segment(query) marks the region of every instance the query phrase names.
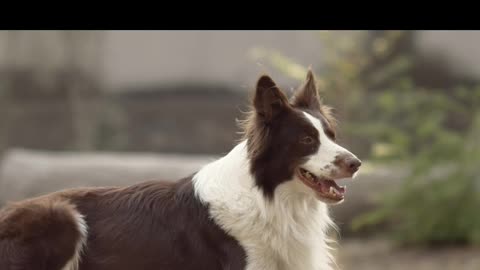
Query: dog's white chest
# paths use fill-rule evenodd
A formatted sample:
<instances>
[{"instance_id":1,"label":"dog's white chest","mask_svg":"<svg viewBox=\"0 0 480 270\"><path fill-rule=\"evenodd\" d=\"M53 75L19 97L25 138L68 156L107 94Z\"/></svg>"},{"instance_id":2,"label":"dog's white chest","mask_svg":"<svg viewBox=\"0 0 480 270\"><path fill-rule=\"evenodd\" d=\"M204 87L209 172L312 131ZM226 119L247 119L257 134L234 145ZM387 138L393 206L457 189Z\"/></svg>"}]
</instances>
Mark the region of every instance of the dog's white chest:
<instances>
[{"instance_id":1,"label":"dog's white chest","mask_svg":"<svg viewBox=\"0 0 480 270\"><path fill-rule=\"evenodd\" d=\"M244 248L247 255L247 270L289 270L293 269L318 270L324 270L331 269L330 264L331 260L326 241L325 231L330 221L325 207L313 209L305 205L298 205L289 209L271 206L264 208L259 207L255 200L246 201L244 196L243 205L237 204L236 208L212 207L210 212L218 224L239 241L240 245Z\"/></svg>"},{"instance_id":2,"label":"dog's white chest","mask_svg":"<svg viewBox=\"0 0 480 270\"><path fill-rule=\"evenodd\" d=\"M307 197L294 192L297 182L290 181L277 187L272 201L266 198L262 192L255 187L254 181L250 174L244 144L240 144L228 155L222 159L208 165L201 170L194 178L194 184L197 196L203 201L208 203L211 216L219 226L236 239L245 250L247 257L247 270L329 270L332 261L327 244L326 231L333 223L328 214L327 206L314 198Z\"/></svg>"}]
</instances>

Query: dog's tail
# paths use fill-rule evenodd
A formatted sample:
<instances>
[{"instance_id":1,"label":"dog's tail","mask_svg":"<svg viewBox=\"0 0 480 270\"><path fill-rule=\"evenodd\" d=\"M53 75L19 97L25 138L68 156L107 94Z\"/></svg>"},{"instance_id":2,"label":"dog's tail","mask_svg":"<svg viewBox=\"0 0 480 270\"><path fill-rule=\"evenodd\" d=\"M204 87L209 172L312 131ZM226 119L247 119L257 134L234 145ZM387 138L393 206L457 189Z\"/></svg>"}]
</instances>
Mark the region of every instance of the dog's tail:
<instances>
[{"instance_id":1,"label":"dog's tail","mask_svg":"<svg viewBox=\"0 0 480 270\"><path fill-rule=\"evenodd\" d=\"M87 236L87 227L83 217L72 204L65 200L57 199L45 199L43 200L35 200L13 204L0 211L0 269L5 270L17 269L22 270L32 269L45 270L77 270L81 251Z\"/></svg>"}]
</instances>

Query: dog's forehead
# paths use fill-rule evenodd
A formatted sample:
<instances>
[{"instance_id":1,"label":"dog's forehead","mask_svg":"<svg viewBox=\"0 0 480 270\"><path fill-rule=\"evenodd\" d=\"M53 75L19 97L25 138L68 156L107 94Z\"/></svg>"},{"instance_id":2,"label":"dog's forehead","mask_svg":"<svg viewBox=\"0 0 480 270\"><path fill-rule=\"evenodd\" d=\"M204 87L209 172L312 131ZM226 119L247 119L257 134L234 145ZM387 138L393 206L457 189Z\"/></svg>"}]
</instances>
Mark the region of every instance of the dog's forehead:
<instances>
[{"instance_id":1,"label":"dog's forehead","mask_svg":"<svg viewBox=\"0 0 480 270\"><path fill-rule=\"evenodd\" d=\"M314 128L318 130L319 133L324 133L324 129L322 121L316 117L307 112L304 111L302 112L307 119Z\"/></svg>"},{"instance_id":2,"label":"dog's forehead","mask_svg":"<svg viewBox=\"0 0 480 270\"><path fill-rule=\"evenodd\" d=\"M321 111L305 109L300 109L296 108L302 115L306 116L309 121L314 127L320 131L324 132L326 128L327 129L331 129L333 127L332 126L329 122L327 117L323 115Z\"/></svg>"}]
</instances>

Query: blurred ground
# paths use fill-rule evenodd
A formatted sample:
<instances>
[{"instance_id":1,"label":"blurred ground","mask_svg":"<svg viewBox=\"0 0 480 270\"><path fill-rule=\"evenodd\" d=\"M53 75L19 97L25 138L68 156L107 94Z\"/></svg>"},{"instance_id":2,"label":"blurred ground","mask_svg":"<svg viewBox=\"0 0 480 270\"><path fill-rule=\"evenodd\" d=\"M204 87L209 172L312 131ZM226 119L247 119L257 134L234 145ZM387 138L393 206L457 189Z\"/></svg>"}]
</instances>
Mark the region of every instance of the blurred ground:
<instances>
[{"instance_id":1,"label":"blurred ground","mask_svg":"<svg viewBox=\"0 0 480 270\"><path fill-rule=\"evenodd\" d=\"M403 270L407 269L414 270L435 270L439 269L446 270L456 270L460 269L467 270L476 270L480 269L480 248L458 247L453 247L434 249L422 249L418 248L406 249L396 249L386 239L344 239L340 244L338 251L339 266L343 269L348 270L352 269L359 270Z\"/></svg>"}]
</instances>

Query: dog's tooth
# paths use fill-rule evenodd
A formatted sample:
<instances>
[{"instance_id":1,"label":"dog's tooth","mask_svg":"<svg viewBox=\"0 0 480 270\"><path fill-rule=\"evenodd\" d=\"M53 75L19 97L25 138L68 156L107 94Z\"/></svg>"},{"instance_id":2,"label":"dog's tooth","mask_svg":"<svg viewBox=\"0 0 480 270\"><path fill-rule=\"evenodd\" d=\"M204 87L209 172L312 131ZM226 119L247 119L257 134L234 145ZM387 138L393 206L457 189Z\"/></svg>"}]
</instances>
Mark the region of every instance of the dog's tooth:
<instances>
[{"instance_id":1,"label":"dog's tooth","mask_svg":"<svg viewBox=\"0 0 480 270\"><path fill-rule=\"evenodd\" d=\"M329 190L329 193L334 194L334 188L331 186Z\"/></svg>"}]
</instances>

